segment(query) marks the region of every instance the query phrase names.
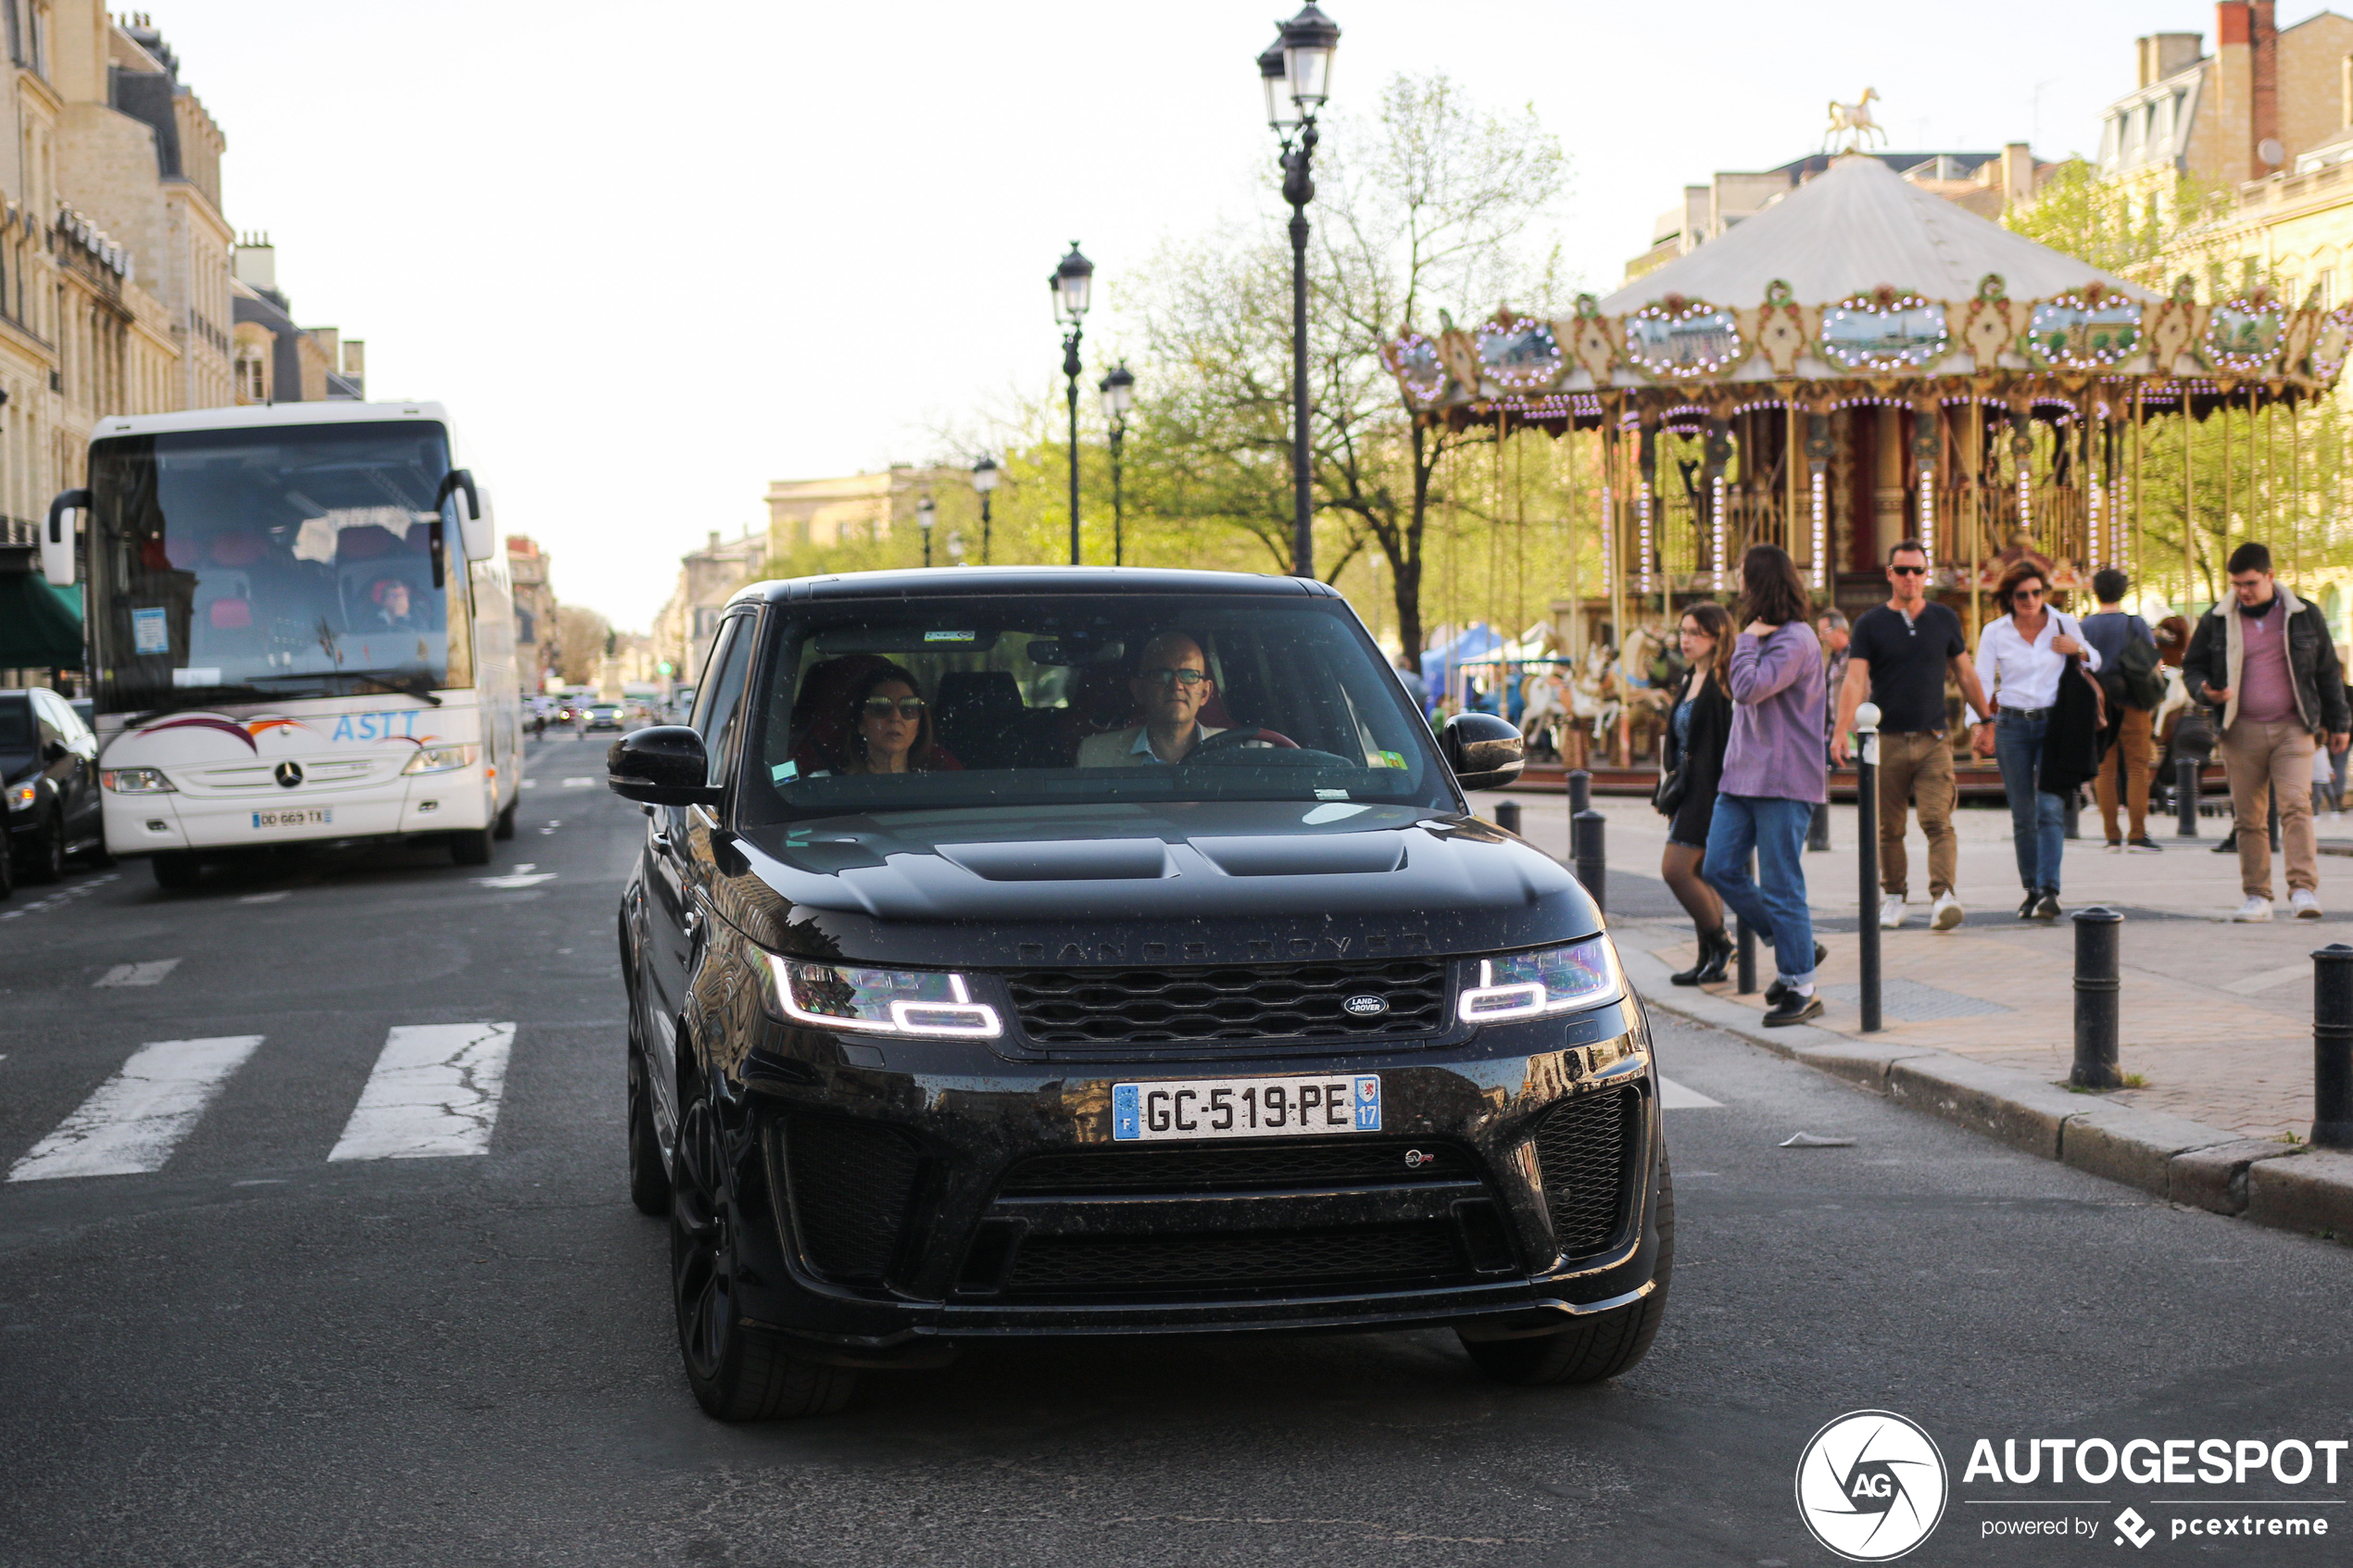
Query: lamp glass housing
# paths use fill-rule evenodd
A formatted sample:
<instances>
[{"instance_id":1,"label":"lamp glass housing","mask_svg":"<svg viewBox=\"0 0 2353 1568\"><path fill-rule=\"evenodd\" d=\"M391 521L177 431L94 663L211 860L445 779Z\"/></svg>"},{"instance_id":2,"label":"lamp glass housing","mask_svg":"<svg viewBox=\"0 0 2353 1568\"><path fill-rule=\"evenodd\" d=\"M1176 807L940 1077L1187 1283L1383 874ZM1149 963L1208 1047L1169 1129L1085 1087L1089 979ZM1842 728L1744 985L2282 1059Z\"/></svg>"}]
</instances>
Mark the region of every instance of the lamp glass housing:
<instances>
[{"instance_id":1,"label":"lamp glass housing","mask_svg":"<svg viewBox=\"0 0 2353 1568\"><path fill-rule=\"evenodd\" d=\"M1103 411L1106 419L1114 422L1123 421L1132 407L1134 377L1123 365L1114 369L1100 384Z\"/></svg>"},{"instance_id":2,"label":"lamp glass housing","mask_svg":"<svg viewBox=\"0 0 2353 1568\"><path fill-rule=\"evenodd\" d=\"M1078 250L1075 240L1070 253L1062 259L1051 280L1054 292L1057 320L1076 323L1089 309L1092 264Z\"/></svg>"},{"instance_id":3,"label":"lamp glass housing","mask_svg":"<svg viewBox=\"0 0 2353 1568\"><path fill-rule=\"evenodd\" d=\"M972 483L975 490L983 495L992 492L999 483L1000 470L992 458L984 457L972 469Z\"/></svg>"},{"instance_id":4,"label":"lamp glass housing","mask_svg":"<svg viewBox=\"0 0 2353 1568\"><path fill-rule=\"evenodd\" d=\"M1302 117L1315 114L1327 99L1331 67L1340 30L1311 3L1283 27L1283 52L1290 94Z\"/></svg>"},{"instance_id":5,"label":"lamp glass housing","mask_svg":"<svg viewBox=\"0 0 2353 1568\"><path fill-rule=\"evenodd\" d=\"M1268 125L1279 133L1287 134L1297 126L1299 116L1290 99L1283 42L1280 36L1257 58L1265 104Z\"/></svg>"},{"instance_id":6,"label":"lamp glass housing","mask_svg":"<svg viewBox=\"0 0 2353 1568\"><path fill-rule=\"evenodd\" d=\"M926 495L919 499L915 509L919 526L927 533L934 527L936 520L936 505L932 497Z\"/></svg>"}]
</instances>

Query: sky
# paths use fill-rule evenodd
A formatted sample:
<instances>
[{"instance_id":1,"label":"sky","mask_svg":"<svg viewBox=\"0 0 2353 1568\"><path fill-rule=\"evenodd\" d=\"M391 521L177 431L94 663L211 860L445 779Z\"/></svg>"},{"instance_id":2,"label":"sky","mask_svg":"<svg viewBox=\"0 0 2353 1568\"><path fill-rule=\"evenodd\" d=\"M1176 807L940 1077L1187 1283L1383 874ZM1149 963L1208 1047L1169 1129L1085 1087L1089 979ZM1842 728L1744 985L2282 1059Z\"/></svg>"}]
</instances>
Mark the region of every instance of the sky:
<instances>
[{"instance_id":1,"label":"sky","mask_svg":"<svg viewBox=\"0 0 2353 1568\"><path fill-rule=\"evenodd\" d=\"M1291 6L1210 0L1155 6L898 0L887 6L769 3L522 5L519 0L152 0L152 17L227 138L223 201L237 230L270 233L296 319L367 340L371 397L442 399L460 423L505 532L531 533L551 553L557 595L643 630L672 589L681 552L763 523L766 483L946 458L938 436L1016 398L1059 392L1060 344L1043 281L1074 237L1098 267L1087 385L1122 349L1121 278L1163 243L1237 222L1282 220L1254 60ZM1966 7L1686 0L1673 7L1559 0L1329 0L1343 34L1332 76L1336 117L1398 73L1446 73L1485 108L1532 107L1573 159L1561 242L1572 274L1605 293L1681 189L1720 169L1769 168L1818 147L1829 104L1874 87L1895 149L1970 150L2027 139L2045 158L2095 150L2101 107L2133 87L2133 38L2158 31L2214 31L2210 6L1979 0ZM1484 316L1498 301L1464 301L1456 316ZM2283 5L2283 27L2319 8Z\"/></svg>"}]
</instances>

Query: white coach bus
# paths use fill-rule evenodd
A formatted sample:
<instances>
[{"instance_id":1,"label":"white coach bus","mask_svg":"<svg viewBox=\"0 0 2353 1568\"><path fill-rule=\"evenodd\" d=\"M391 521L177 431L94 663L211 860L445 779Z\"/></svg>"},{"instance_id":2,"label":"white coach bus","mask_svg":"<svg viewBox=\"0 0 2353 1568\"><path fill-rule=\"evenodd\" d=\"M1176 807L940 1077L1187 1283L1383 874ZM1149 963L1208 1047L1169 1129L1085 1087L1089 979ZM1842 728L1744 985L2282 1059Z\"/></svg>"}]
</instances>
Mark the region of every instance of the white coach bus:
<instances>
[{"instance_id":1,"label":"white coach bus","mask_svg":"<svg viewBox=\"0 0 2353 1568\"><path fill-rule=\"evenodd\" d=\"M53 583L70 584L82 568L107 848L117 855L148 856L163 886L192 885L208 857L291 842L428 836L447 843L459 865L486 863L493 837L510 836L522 780L521 716L510 588L488 500L444 410L438 404L321 402L103 419L93 433L87 487L57 495L41 533L44 571Z\"/></svg>"}]
</instances>

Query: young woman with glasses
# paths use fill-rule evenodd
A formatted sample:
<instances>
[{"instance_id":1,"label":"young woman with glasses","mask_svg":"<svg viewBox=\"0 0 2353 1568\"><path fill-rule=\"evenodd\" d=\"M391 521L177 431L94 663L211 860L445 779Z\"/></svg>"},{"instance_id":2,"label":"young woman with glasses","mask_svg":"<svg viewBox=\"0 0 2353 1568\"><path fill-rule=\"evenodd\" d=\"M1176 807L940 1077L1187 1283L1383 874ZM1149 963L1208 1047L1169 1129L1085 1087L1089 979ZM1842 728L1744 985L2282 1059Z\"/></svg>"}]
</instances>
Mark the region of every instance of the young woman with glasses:
<instances>
[{"instance_id":1,"label":"young woman with glasses","mask_svg":"<svg viewBox=\"0 0 2353 1568\"><path fill-rule=\"evenodd\" d=\"M875 670L854 686L849 707L850 721L849 757L842 771L846 774L886 774L932 771L937 763L930 711L911 671L890 663Z\"/></svg>"},{"instance_id":2,"label":"young woman with glasses","mask_svg":"<svg viewBox=\"0 0 2353 1568\"><path fill-rule=\"evenodd\" d=\"M1732 717L1730 678L1733 637L1730 614L1718 604L1704 601L1689 607L1680 616L1679 648L1689 668L1669 717L1662 759L1662 782L1654 804L1670 819L1660 874L1693 922L1699 944L1695 964L1668 977L1677 985L1696 985L1724 980L1734 946L1726 932L1722 901L1700 874Z\"/></svg>"},{"instance_id":3,"label":"young woman with glasses","mask_svg":"<svg viewBox=\"0 0 2353 1568\"><path fill-rule=\"evenodd\" d=\"M2039 789L2040 771L2060 684L2070 660L2082 658L2092 671L2099 669L2099 654L2083 639L2074 617L2048 607L2049 583L2043 567L2022 559L2005 571L1994 597L2008 612L1982 629L1975 660L1976 670L1994 704L1994 715L1977 723L1974 749L1995 757L2012 817L2015 857L2024 892L2019 918L2052 922L2058 917L2064 827L2063 797Z\"/></svg>"}]
</instances>

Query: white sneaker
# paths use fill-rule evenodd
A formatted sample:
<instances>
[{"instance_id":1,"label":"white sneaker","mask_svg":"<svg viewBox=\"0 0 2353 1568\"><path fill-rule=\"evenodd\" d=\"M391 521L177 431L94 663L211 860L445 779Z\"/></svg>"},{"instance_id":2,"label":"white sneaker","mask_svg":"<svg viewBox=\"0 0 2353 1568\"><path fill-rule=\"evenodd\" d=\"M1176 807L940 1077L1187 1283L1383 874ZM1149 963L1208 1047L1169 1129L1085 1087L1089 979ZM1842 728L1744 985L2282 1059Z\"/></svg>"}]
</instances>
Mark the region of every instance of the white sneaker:
<instances>
[{"instance_id":1,"label":"white sneaker","mask_svg":"<svg viewBox=\"0 0 2353 1568\"><path fill-rule=\"evenodd\" d=\"M2297 889L2291 892L2290 903L2294 917L2302 920L2319 920L2323 912L2315 894L2309 890Z\"/></svg>"},{"instance_id":2,"label":"white sneaker","mask_svg":"<svg viewBox=\"0 0 2353 1568\"><path fill-rule=\"evenodd\" d=\"M1965 909L1950 891L1937 897L1931 907L1931 929L1940 932L1953 930L1961 925L1965 918Z\"/></svg>"},{"instance_id":3,"label":"white sneaker","mask_svg":"<svg viewBox=\"0 0 2353 1568\"><path fill-rule=\"evenodd\" d=\"M1882 897L1879 916L1879 923L1882 929L1898 929L1904 924L1906 900L1903 895L1887 895Z\"/></svg>"},{"instance_id":4,"label":"white sneaker","mask_svg":"<svg viewBox=\"0 0 2353 1568\"><path fill-rule=\"evenodd\" d=\"M2249 895L2233 918L2235 922L2246 923L2268 922L2271 921L2273 912L2270 899Z\"/></svg>"}]
</instances>

